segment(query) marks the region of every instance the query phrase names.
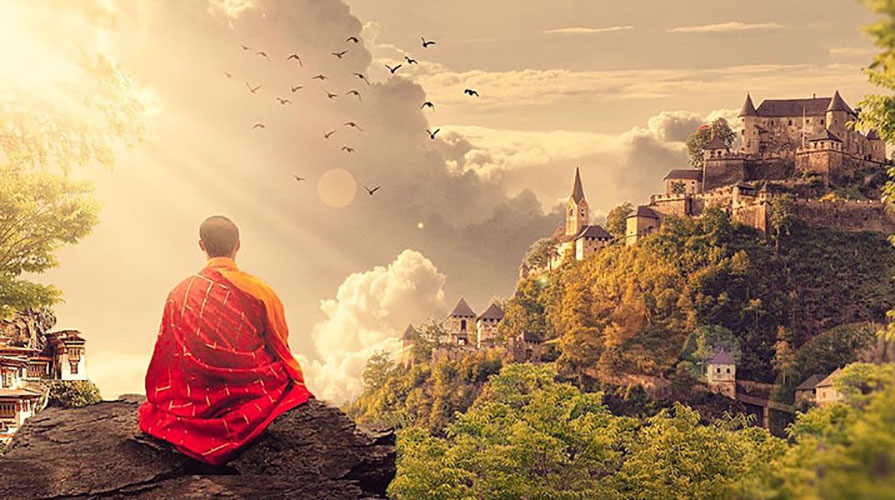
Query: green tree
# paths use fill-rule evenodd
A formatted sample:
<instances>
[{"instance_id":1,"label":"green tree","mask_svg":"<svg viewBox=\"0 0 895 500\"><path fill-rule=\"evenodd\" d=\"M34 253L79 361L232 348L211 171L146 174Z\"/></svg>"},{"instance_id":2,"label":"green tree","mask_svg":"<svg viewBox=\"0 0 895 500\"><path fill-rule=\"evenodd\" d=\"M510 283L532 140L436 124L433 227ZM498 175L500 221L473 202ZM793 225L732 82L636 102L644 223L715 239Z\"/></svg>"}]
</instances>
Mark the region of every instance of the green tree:
<instances>
[{"instance_id":1,"label":"green tree","mask_svg":"<svg viewBox=\"0 0 895 500\"><path fill-rule=\"evenodd\" d=\"M531 269L542 269L547 268L551 258L556 252L556 246L552 238L542 238L535 242L531 247L524 261Z\"/></svg>"},{"instance_id":2,"label":"green tree","mask_svg":"<svg viewBox=\"0 0 895 500\"><path fill-rule=\"evenodd\" d=\"M630 202L626 202L612 209L607 216L607 230L615 239L623 239L626 233L627 223L627 216L632 212L633 208L632 204Z\"/></svg>"},{"instance_id":3,"label":"green tree","mask_svg":"<svg viewBox=\"0 0 895 500\"><path fill-rule=\"evenodd\" d=\"M737 138L736 134L730 127L726 119L719 117L712 121L711 126L698 129L691 134L686 141L689 157L690 165L694 168L702 168L705 148L711 142L714 137L718 137L728 148L732 147Z\"/></svg>"},{"instance_id":4,"label":"green tree","mask_svg":"<svg viewBox=\"0 0 895 500\"><path fill-rule=\"evenodd\" d=\"M101 397L99 389L93 382L87 381L52 381L47 383L49 387L47 405L51 407L74 408L95 404L101 401Z\"/></svg>"},{"instance_id":5,"label":"green tree","mask_svg":"<svg viewBox=\"0 0 895 500\"><path fill-rule=\"evenodd\" d=\"M375 391L382 387L389 377L394 366L390 353L383 350L378 350L368 359L364 368L362 375L365 390Z\"/></svg>"},{"instance_id":6,"label":"green tree","mask_svg":"<svg viewBox=\"0 0 895 500\"><path fill-rule=\"evenodd\" d=\"M771 202L770 222L776 251L779 251L782 238L791 236L792 228L796 221L796 217L793 212L793 200L791 195L787 194L774 197Z\"/></svg>"}]
</instances>

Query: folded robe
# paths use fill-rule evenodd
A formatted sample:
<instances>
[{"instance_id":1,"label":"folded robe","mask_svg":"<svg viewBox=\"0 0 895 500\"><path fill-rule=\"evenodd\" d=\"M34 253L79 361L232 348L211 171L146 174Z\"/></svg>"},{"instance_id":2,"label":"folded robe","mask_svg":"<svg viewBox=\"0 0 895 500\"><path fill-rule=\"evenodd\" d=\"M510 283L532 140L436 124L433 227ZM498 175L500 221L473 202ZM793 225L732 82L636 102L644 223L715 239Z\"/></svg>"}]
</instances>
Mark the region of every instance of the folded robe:
<instances>
[{"instance_id":1,"label":"folded robe","mask_svg":"<svg viewBox=\"0 0 895 500\"><path fill-rule=\"evenodd\" d=\"M281 303L272 289L258 279L238 270L233 259L213 258L203 270L180 283L170 294L166 303L159 335L146 377L146 401L139 409L139 426L144 432L169 442L182 452L201 461L214 465L223 464L235 456L243 446L262 433L277 416L305 402L311 396L305 385L300 367L288 348L288 332Z\"/></svg>"}]
</instances>

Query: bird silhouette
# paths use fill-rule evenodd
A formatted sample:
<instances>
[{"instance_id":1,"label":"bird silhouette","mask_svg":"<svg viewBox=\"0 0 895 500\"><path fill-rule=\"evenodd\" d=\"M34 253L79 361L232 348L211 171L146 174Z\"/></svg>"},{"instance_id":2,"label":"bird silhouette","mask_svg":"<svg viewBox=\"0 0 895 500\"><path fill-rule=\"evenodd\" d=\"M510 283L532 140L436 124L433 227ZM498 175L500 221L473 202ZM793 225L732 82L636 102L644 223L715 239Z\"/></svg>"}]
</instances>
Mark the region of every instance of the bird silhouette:
<instances>
[{"instance_id":1,"label":"bird silhouette","mask_svg":"<svg viewBox=\"0 0 895 500\"><path fill-rule=\"evenodd\" d=\"M304 66L302 60L298 54L296 53L291 53L286 59L287 61L292 60L297 60L300 66Z\"/></svg>"},{"instance_id":2,"label":"bird silhouette","mask_svg":"<svg viewBox=\"0 0 895 500\"><path fill-rule=\"evenodd\" d=\"M322 74L319 74L315 76L311 79L315 79L319 80L324 81L328 79L326 76Z\"/></svg>"},{"instance_id":3,"label":"bird silhouette","mask_svg":"<svg viewBox=\"0 0 895 500\"><path fill-rule=\"evenodd\" d=\"M339 59L341 59L345 56L344 55L348 53L348 50L344 50L340 52L332 52L331 54Z\"/></svg>"},{"instance_id":4,"label":"bird silhouette","mask_svg":"<svg viewBox=\"0 0 895 500\"><path fill-rule=\"evenodd\" d=\"M291 100L282 98L280 97L276 97L276 100L282 105L292 104Z\"/></svg>"},{"instance_id":5,"label":"bird silhouette","mask_svg":"<svg viewBox=\"0 0 895 500\"><path fill-rule=\"evenodd\" d=\"M232 74L226 71L224 71L223 74L226 78L232 78Z\"/></svg>"},{"instance_id":6,"label":"bird silhouette","mask_svg":"<svg viewBox=\"0 0 895 500\"><path fill-rule=\"evenodd\" d=\"M324 89L326 94L329 99L333 99L339 96L338 95L338 94L331 93L328 91Z\"/></svg>"},{"instance_id":7,"label":"bird silhouette","mask_svg":"<svg viewBox=\"0 0 895 500\"><path fill-rule=\"evenodd\" d=\"M251 50L251 47L244 44L241 44L241 46L242 50L247 51Z\"/></svg>"},{"instance_id":8,"label":"bird silhouette","mask_svg":"<svg viewBox=\"0 0 895 500\"><path fill-rule=\"evenodd\" d=\"M400 64L394 67L392 67L386 64L385 66L388 68L392 75L394 75L398 69L399 69L403 66Z\"/></svg>"},{"instance_id":9,"label":"bird silhouette","mask_svg":"<svg viewBox=\"0 0 895 500\"><path fill-rule=\"evenodd\" d=\"M421 35L422 44L423 48L427 48L431 45L435 45L437 43L434 41L428 41L423 37Z\"/></svg>"},{"instance_id":10,"label":"bird silhouette","mask_svg":"<svg viewBox=\"0 0 895 500\"><path fill-rule=\"evenodd\" d=\"M333 130L329 132L324 131L324 137L325 139L329 139L332 135L336 133L336 130Z\"/></svg>"},{"instance_id":11,"label":"bird silhouette","mask_svg":"<svg viewBox=\"0 0 895 500\"><path fill-rule=\"evenodd\" d=\"M342 149L344 151L348 153L352 153L356 150L355 149L347 146L343 146Z\"/></svg>"},{"instance_id":12,"label":"bird silhouette","mask_svg":"<svg viewBox=\"0 0 895 500\"><path fill-rule=\"evenodd\" d=\"M293 174L293 176L296 180L298 182L306 181L307 179L303 177L298 176L297 174Z\"/></svg>"},{"instance_id":13,"label":"bird silhouette","mask_svg":"<svg viewBox=\"0 0 895 500\"><path fill-rule=\"evenodd\" d=\"M247 82L246 81L246 85L252 94L254 94L260 89L264 86L263 85L259 85L255 87L253 87Z\"/></svg>"},{"instance_id":14,"label":"bird silhouette","mask_svg":"<svg viewBox=\"0 0 895 500\"><path fill-rule=\"evenodd\" d=\"M364 131L363 130L362 128L358 126L358 124L352 121L348 121L350 122L347 122L343 125L353 128L355 128L360 131Z\"/></svg>"},{"instance_id":15,"label":"bird silhouette","mask_svg":"<svg viewBox=\"0 0 895 500\"><path fill-rule=\"evenodd\" d=\"M263 57L269 62L270 62L270 59L266 52L262 51L258 51L257 50L256 55Z\"/></svg>"},{"instance_id":16,"label":"bird silhouette","mask_svg":"<svg viewBox=\"0 0 895 500\"><path fill-rule=\"evenodd\" d=\"M364 189L367 191L370 196L372 196L382 187L378 185L372 189L363 184Z\"/></svg>"},{"instance_id":17,"label":"bird silhouette","mask_svg":"<svg viewBox=\"0 0 895 500\"><path fill-rule=\"evenodd\" d=\"M361 73L353 73L355 76L362 80L369 85L370 85L370 82L367 80L366 76Z\"/></svg>"},{"instance_id":18,"label":"bird silhouette","mask_svg":"<svg viewBox=\"0 0 895 500\"><path fill-rule=\"evenodd\" d=\"M409 64L418 64L418 61L410 57L405 55L405 61Z\"/></svg>"},{"instance_id":19,"label":"bird silhouette","mask_svg":"<svg viewBox=\"0 0 895 500\"><path fill-rule=\"evenodd\" d=\"M347 92L346 95L353 95L357 96L358 100L362 100L361 95L359 92L359 91L352 89Z\"/></svg>"},{"instance_id":20,"label":"bird silhouette","mask_svg":"<svg viewBox=\"0 0 895 500\"><path fill-rule=\"evenodd\" d=\"M420 109L427 108L427 107L434 110L435 106L431 101L427 101L423 103Z\"/></svg>"},{"instance_id":21,"label":"bird silhouette","mask_svg":"<svg viewBox=\"0 0 895 500\"><path fill-rule=\"evenodd\" d=\"M440 131L440 127L433 132L427 129L427 133L429 134L430 138L430 139L435 140L436 136Z\"/></svg>"},{"instance_id":22,"label":"bird silhouette","mask_svg":"<svg viewBox=\"0 0 895 500\"><path fill-rule=\"evenodd\" d=\"M348 42L359 43L359 38L355 36L351 36L345 39L347 40L344 41Z\"/></svg>"},{"instance_id":23,"label":"bird silhouette","mask_svg":"<svg viewBox=\"0 0 895 500\"><path fill-rule=\"evenodd\" d=\"M300 85L296 85L298 86L292 86L291 88L291 92L294 93L304 88L304 86Z\"/></svg>"},{"instance_id":24,"label":"bird silhouette","mask_svg":"<svg viewBox=\"0 0 895 500\"><path fill-rule=\"evenodd\" d=\"M263 129L267 127L262 123L256 123L252 126L252 130L260 128Z\"/></svg>"},{"instance_id":25,"label":"bird silhouette","mask_svg":"<svg viewBox=\"0 0 895 500\"><path fill-rule=\"evenodd\" d=\"M464 90L464 94L465 94L472 97L479 97L479 95L477 91L472 89L468 89L468 88Z\"/></svg>"}]
</instances>

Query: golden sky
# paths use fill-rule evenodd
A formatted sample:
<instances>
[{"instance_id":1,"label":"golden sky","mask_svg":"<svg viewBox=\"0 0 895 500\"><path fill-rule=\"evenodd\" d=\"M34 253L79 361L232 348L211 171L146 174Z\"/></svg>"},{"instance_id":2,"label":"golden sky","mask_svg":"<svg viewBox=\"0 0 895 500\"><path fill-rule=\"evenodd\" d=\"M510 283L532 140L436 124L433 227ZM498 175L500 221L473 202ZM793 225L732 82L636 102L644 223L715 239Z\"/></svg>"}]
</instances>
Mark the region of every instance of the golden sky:
<instances>
[{"instance_id":1,"label":"golden sky","mask_svg":"<svg viewBox=\"0 0 895 500\"><path fill-rule=\"evenodd\" d=\"M34 98L69 107L91 91L77 71L65 69L72 37L89 49L105 52L125 70L146 107L144 144L120 151L113 172L91 167L80 173L95 178L103 208L100 225L86 241L61 253L61 267L40 278L62 288L67 301L58 307L59 327L81 329L88 340L88 370L107 396L140 391L167 291L204 262L196 244L198 223L210 214L225 213L240 225L243 242L239 265L273 284L286 305L294 350L301 355L312 391L338 401L356 393L364 358L376 348L393 348L406 324L444 313L462 294L480 311L491 297L511 295L519 262L529 244L558 224L554 205L568 195L575 166L581 165L586 194L597 218L622 201L645 202L668 169L685 166L684 138L699 124L714 116L734 117L748 90L755 99L831 95L837 88L852 105L870 89L859 69L872 58L872 47L858 29L871 18L858 2L836 0L734 1L719 0L557 1L239 0L94 1L96 11L82 16L20 0L0 6L0 43L23 48L0 55L0 100ZM481 98L465 97L463 88L476 88ZM293 51L302 57L302 66L286 59ZM393 77L384 66L405 64ZM438 43L424 50L420 35ZM383 186L373 197L363 187ZM441 129L434 142L424 131ZM429 99L436 109L419 109ZM293 172L309 180L296 183Z\"/></svg>"}]
</instances>

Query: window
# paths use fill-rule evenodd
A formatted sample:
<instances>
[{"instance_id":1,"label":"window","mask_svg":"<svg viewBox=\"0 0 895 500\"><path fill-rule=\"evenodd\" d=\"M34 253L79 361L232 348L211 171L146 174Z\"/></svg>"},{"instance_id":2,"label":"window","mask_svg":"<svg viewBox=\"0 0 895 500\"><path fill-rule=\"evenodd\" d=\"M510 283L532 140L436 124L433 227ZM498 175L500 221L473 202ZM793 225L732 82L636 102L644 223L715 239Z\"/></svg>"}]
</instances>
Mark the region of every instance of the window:
<instances>
[{"instance_id":1,"label":"window","mask_svg":"<svg viewBox=\"0 0 895 500\"><path fill-rule=\"evenodd\" d=\"M76 361L70 361L70 372L73 376L74 375L78 374L78 362Z\"/></svg>"},{"instance_id":2,"label":"window","mask_svg":"<svg viewBox=\"0 0 895 500\"><path fill-rule=\"evenodd\" d=\"M462 331L466 331L467 327L467 322L464 318L464 320L461 320L460 326L460 330Z\"/></svg>"},{"instance_id":3,"label":"window","mask_svg":"<svg viewBox=\"0 0 895 500\"><path fill-rule=\"evenodd\" d=\"M726 373L728 373L728 375L731 371L729 367L726 369Z\"/></svg>"},{"instance_id":4,"label":"window","mask_svg":"<svg viewBox=\"0 0 895 500\"><path fill-rule=\"evenodd\" d=\"M721 369L720 371L720 367L716 367L716 373L720 373Z\"/></svg>"},{"instance_id":5,"label":"window","mask_svg":"<svg viewBox=\"0 0 895 500\"><path fill-rule=\"evenodd\" d=\"M4 402L0 404L0 418L15 418L17 413L16 408L16 402Z\"/></svg>"},{"instance_id":6,"label":"window","mask_svg":"<svg viewBox=\"0 0 895 500\"><path fill-rule=\"evenodd\" d=\"M791 126L793 125L793 121L791 119L788 121L788 125Z\"/></svg>"}]
</instances>

